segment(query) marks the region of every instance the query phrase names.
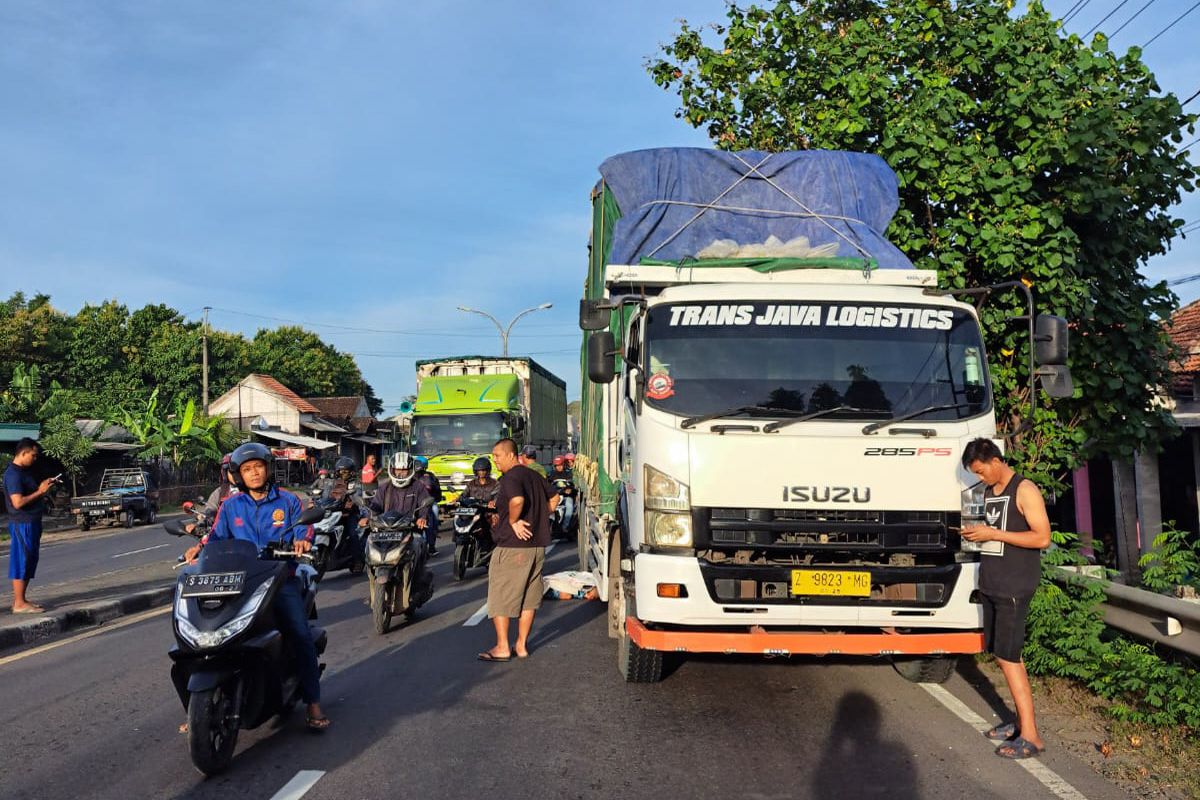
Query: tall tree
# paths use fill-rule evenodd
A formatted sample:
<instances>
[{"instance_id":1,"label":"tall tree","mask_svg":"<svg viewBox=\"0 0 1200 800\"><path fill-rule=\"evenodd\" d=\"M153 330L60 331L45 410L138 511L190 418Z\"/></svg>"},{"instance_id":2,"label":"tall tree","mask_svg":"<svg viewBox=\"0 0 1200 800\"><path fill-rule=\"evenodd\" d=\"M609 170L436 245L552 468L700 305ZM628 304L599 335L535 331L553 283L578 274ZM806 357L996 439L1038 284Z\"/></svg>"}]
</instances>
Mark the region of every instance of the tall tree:
<instances>
[{"instance_id":1,"label":"tall tree","mask_svg":"<svg viewBox=\"0 0 1200 800\"><path fill-rule=\"evenodd\" d=\"M706 130L719 148L779 150L815 147L878 153L898 172L902 204L888 235L921 268L939 270L943 286L954 288L1022 278L1034 288L1040 310L1063 314L1073 321L1072 368L1078 391L1035 419L1034 432L1018 442L1026 464L1061 470L1083 447L1125 457L1140 448L1154 449L1173 426L1169 414L1152 403L1153 388L1167 384L1169 345L1161 325L1175 305L1164 283L1149 285L1139 271L1149 257L1164 252L1183 224L1169 210L1196 183L1197 173L1176 148L1195 121L1172 94L1163 94L1136 48L1115 55L1102 35L1087 43L1059 32L1059 26L1037 1L1015 16L1008 1L979 0L813 0L757 6L728 5L726 21L709 31L686 23L647 68L658 85L679 94L681 119ZM1028 343L1005 319L1020 307L1014 301L996 297L983 311L1001 419L1013 430L1025 416L1029 398L1023 379Z\"/></svg>"},{"instance_id":2,"label":"tall tree","mask_svg":"<svg viewBox=\"0 0 1200 800\"><path fill-rule=\"evenodd\" d=\"M319 336L298 326L285 326L272 330L259 330L250 345L250 360L254 370L271 375L302 396L330 396L361 395L366 398L373 415L381 412L382 405L362 375L353 357L322 341Z\"/></svg>"},{"instance_id":3,"label":"tall tree","mask_svg":"<svg viewBox=\"0 0 1200 800\"><path fill-rule=\"evenodd\" d=\"M0 385L7 385L11 379L16 364L39 365L46 380L61 379L63 370L61 366L70 342L71 319L51 306L49 296L42 293L27 299L23 292L15 292L9 299L0 303Z\"/></svg>"}]
</instances>

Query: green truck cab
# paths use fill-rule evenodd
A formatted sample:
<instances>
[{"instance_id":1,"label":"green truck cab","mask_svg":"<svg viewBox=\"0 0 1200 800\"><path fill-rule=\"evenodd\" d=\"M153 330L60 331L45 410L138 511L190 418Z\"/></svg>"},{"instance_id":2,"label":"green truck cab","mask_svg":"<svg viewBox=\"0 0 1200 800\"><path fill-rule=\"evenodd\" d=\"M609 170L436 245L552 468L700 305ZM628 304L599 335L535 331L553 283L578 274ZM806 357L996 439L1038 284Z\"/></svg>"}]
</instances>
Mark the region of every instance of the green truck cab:
<instances>
[{"instance_id":1,"label":"green truck cab","mask_svg":"<svg viewBox=\"0 0 1200 800\"><path fill-rule=\"evenodd\" d=\"M417 361L417 395L413 410L410 452L429 459L429 469L443 485L443 505L453 505L472 476L471 465L478 456L488 457L497 439L512 437L519 446L532 444L538 448L542 462L566 450L566 412L565 383L529 358L466 356Z\"/></svg>"}]
</instances>

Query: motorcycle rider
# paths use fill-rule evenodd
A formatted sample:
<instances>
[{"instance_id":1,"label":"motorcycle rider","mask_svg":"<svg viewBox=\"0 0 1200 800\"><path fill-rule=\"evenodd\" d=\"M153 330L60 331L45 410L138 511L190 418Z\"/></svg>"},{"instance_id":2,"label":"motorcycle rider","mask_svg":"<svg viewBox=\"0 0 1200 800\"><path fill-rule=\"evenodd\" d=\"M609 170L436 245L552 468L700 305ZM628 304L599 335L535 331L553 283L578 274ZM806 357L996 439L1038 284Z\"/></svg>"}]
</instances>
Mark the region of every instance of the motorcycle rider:
<instances>
[{"instance_id":1,"label":"motorcycle rider","mask_svg":"<svg viewBox=\"0 0 1200 800\"><path fill-rule=\"evenodd\" d=\"M378 482L378 489L368 503L368 508L377 513L397 512L406 515L415 512L430 496L424 483L417 480L415 459L407 452L401 451L393 454L383 476ZM418 528L425 529L428 524L428 516L423 516L415 521ZM359 523L359 527L366 527L368 520L364 517Z\"/></svg>"},{"instance_id":2,"label":"motorcycle rider","mask_svg":"<svg viewBox=\"0 0 1200 800\"><path fill-rule=\"evenodd\" d=\"M260 549L275 541L299 518L303 510L298 497L274 485L273 456L263 444L251 442L240 446L231 455L230 469L240 491L226 498L208 539L245 539ZM293 652L299 675L301 696L307 707L307 724L310 729L320 731L329 727L330 721L323 713L320 704L320 670L303 600L301 583L294 573L279 588L274 603L280 629ZM310 551L313 534L312 526L291 530L292 548L297 555ZM197 547L189 551L189 561L193 560Z\"/></svg>"},{"instance_id":3,"label":"motorcycle rider","mask_svg":"<svg viewBox=\"0 0 1200 800\"><path fill-rule=\"evenodd\" d=\"M215 519L223 502L231 495L240 491L237 486L235 477L230 468L232 453L228 453L223 456L220 471L220 484L209 496L202 510L203 514L209 519Z\"/></svg>"},{"instance_id":4,"label":"motorcycle rider","mask_svg":"<svg viewBox=\"0 0 1200 800\"><path fill-rule=\"evenodd\" d=\"M555 456L552 462L552 470L547 477L553 487L556 481L565 480L570 483L559 492L562 498L561 503L563 510L563 515L561 523L562 530L566 532L570 531L574 515L575 506L574 497L575 491L572 471L566 467L566 458L562 456Z\"/></svg>"},{"instance_id":5,"label":"motorcycle rider","mask_svg":"<svg viewBox=\"0 0 1200 800\"><path fill-rule=\"evenodd\" d=\"M365 545L358 535L358 531L363 505L360 487L356 482L359 471L353 459L342 455L334 464L332 481L327 494L334 502L330 510L340 511L343 515L344 534L350 538L358 562L364 561Z\"/></svg>"},{"instance_id":6,"label":"motorcycle rider","mask_svg":"<svg viewBox=\"0 0 1200 800\"><path fill-rule=\"evenodd\" d=\"M436 476L428 470L428 459L423 456L414 456L414 461L416 468L416 477L426 488L430 497L434 500L428 511L428 522L425 531L428 547L428 556L433 557L439 554L436 548L436 539L438 534L439 522L438 504L444 500L440 482Z\"/></svg>"},{"instance_id":7,"label":"motorcycle rider","mask_svg":"<svg viewBox=\"0 0 1200 800\"><path fill-rule=\"evenodd\" d=\"M485 503L494 500L497 491L498 481L491 477L491 461L485 457L479 457L473 463L472 468L474 476L462 493L465 497Z\"/></svg>"}]
</instances>

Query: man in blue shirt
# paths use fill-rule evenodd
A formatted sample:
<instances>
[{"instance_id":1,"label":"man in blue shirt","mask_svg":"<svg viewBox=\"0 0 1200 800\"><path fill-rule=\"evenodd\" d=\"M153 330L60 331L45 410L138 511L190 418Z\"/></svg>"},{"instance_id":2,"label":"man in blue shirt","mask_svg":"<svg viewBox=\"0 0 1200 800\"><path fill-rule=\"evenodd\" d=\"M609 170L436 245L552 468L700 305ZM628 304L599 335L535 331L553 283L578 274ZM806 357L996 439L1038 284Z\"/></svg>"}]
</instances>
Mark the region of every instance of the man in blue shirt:
<instances>
[{"instance_id":1,"label":"man in blue shirt","mask_svg":"<svg viewBox=\"0 0 1200 800\"><path fill-rule=\"evenodd\" d=\"M273 485L272 453L259 443L249 443L236 448L231 457L230 469L241 492L229 496L221 506L217 519L209 535L208 539L239 539L248 541L261 548L278 541L299 518L304 511L298 497ZM307 707L307 723L310 729L323 730L331 724L320 708L320 669L304 605L300 581L293 575L279 588L274 603L281 630L292 648L299 672L301 696ZM313 535L312 526L289 533L295 553L299 555L309 551ZM196 547L189 551L189 560L195 557Z\"/></svg>"},{"instance_id":2,"label":"man in blue shirt","mask_svg":"<svg viewBox=\"0 0 1200 800\"><path fill-rule=\"evenodd\" d=\"M39 556L44 508L43 498L55 484L55 478L49 478L38 483L34 480L31 468L39 454L38 444L30 438L24 438L17 442L14 458L4 473L4 498L9 521L8 525L11 541L9 560L9 576L13 585L12 613L41 613L43 608L29 602L26 597L27 584L35 577Z\"/></svg>"}]
</instances>

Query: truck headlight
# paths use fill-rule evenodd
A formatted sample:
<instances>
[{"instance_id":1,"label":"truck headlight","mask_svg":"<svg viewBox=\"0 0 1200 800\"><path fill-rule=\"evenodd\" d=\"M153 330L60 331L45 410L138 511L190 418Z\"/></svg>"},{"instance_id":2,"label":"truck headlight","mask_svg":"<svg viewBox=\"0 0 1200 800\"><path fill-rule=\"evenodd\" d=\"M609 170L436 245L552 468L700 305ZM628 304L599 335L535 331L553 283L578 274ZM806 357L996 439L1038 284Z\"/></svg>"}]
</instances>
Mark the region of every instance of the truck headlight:
<instances>
[{"instance_id":1,"label":"truck headlight","mask_svg":"<svg viewBox=\"0 0 1200 800\"><path fill-rule=\"evenodd\" d=\"M653 546L664 547L691 547L693 543L692 522L690 513L646 511L646 533L647 543Z\"/></svg>"},{"instance_id":2,"label":"truck headlight","mask_svg":"<svg viewBox=\"0 0 1200 800\"><path fill-rule=\"evenodd\" d=\"M689 487L681 482L661 471L649 465L644 465L645 508L651 510L691 512Z\"/></svg>"}]
</instances>

